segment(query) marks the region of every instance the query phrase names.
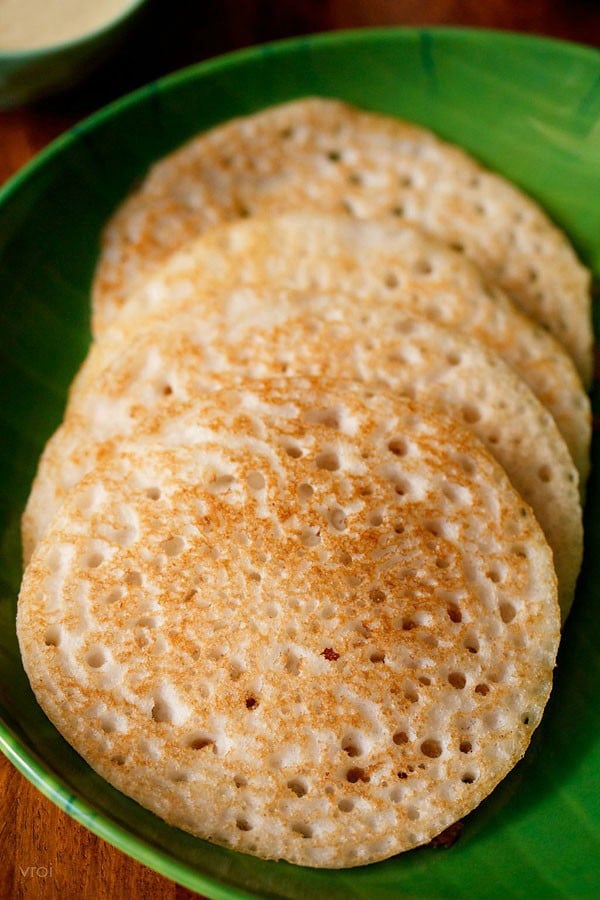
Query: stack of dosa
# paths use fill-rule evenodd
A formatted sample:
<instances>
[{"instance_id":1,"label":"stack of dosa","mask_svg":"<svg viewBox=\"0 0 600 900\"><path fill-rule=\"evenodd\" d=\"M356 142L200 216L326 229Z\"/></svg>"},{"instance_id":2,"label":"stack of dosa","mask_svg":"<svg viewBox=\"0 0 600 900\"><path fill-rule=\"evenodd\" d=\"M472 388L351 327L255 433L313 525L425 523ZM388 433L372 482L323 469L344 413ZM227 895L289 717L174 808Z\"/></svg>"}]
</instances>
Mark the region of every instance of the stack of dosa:
<instances>
[{"instance_id":1,"label":"stack of dosa","mask_svg":"<svg viewBox=\"0 0 600 900\"><path fill-rule=\"evenodd\" d=\"M571 605L582 554L581 500L588 472L589 404L578 373L589 381L591 358L589 279L565 238L530 199L456 149L412 125L355 110L336 101L308 99L234 121L198 138L157 164L108 225L93 292L94 345L72 388L64 423L46 446L22 522L26 569L19 604L18 629L24 663L39 702L67 739L107 780L173 824L216 842L268 858L331 868L369 863L426 842L475 807L523 755L549 695L561 624Z\"/></svg>"}]
</instances>

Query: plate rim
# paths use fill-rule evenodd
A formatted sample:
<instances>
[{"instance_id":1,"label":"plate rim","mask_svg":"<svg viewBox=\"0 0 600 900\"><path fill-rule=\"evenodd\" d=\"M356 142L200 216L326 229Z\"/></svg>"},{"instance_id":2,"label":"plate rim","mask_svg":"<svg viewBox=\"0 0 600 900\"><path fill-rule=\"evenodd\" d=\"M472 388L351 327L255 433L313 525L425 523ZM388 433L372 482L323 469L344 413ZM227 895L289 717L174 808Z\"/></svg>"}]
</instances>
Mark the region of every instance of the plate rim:
<instances>
[{"instance_id":1,"label":"plate rim","mask_svg":"<svg viewBox=\"0 0 600 900\"><path fill-rule=\"evenodd\" d=\"M600 62L600 49L565 39L510 30L449 25L433 26L410 26L394 25L345 29L315 33L263 43L225 53L187 66L148 82L108 103L73 125L53 140L7 180L0 188L0 206L27 180L57 154L105 121L133 106L153 91L169 89L176 84L238 64L257 59L266 54L273 55L283 54L309 43L325 47L350 42L360 43L364 39L379 39L404 36L419 39L440 35L446 39L476 41L498 40L536 47L542 45Z\"/></svg>"}]
</instances>

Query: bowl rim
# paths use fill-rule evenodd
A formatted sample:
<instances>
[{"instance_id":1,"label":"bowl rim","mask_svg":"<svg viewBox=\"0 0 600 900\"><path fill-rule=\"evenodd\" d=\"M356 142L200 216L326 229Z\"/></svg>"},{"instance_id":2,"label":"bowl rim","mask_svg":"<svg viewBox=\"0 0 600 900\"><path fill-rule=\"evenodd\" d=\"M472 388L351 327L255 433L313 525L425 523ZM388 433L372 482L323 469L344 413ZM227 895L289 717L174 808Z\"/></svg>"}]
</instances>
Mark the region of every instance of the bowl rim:
<instances>
[{"instance_id":1,"label":"bowl rim","mask_svg":"<svg viewBox=\"0 0 600 900\"><path fill-rule=\"evenodd\" d=\"M127 0L123 7L107 20L102 20L100 24L91 30L87 30L69 39L29 48L17 48L13 49L0 47L0 64L4 62L8 63L31 62L81 48L103 37L123 23L138 10L148 2L148 0Z\"/></svg>"},{"instance_id":2,"label":"bowl rim","mask_svg":"<svg viewBox=\"0 0 600 900\"><path fill-rule=\"evenodd\" d=\"M267 47L270 55L282 55L311 43L325 49L346 43L360 43L365 40L417 40L427 36L438 37L459 43L497 41L524 46L554 48L572 57L585 58L600 63L600 49L563 39L506 30L459 26L409 26L393 25L322 32L255 45L223 54L188 66L150 82L118 98L90 115L55 139L14 175L0 189L0 216L2 205L32 176L66 148L103 123L134 106L158 88L162 90L235 65L260 59ZM0 750L27 780L64 812L108 843L160 874L191 890L204 892L214 900L259 900L261 895L244 891L236 885L229 885L214 880L184 860L177 860L147 839L137 837L101 812L96 812L92 803L82 799L71 792L64 781L38 759L15 734L0 712ZM134 0L127 9L131 11L147 0Z\"/></svg>"}]
</instances>

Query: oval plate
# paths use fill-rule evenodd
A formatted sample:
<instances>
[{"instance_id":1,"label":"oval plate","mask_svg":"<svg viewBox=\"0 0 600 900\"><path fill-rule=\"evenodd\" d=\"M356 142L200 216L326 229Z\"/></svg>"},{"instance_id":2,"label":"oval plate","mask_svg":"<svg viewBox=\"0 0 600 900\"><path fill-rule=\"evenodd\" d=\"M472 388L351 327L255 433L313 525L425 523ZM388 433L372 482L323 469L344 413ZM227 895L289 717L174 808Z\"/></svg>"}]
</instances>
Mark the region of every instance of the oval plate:
<instances>
[{"instance_id":1,"label":"oval plate","mask_svg":"<svg viewBox=\"0 0 600 900\"><path fill-rule=\"evenodd\" d=\"M376 29L305 38L251 49L188 69L126 97L63 136L14 178L0 194L0 270L2 277L0 329L0 746L12 762L42 791L70 815L119 848L172 879L213 898L399 898L600 897L600 618L598 614L600 489L593 477L588 496L586 562L575 605L566 627L551 703L524 761L467 820L461 839L449 850L424 848L373 866L344 871L319 871L255 859L208 844L170 827L105 784L62 739L37 707L20 663L14 625L16 598L20 580L19 518L42 446L60 420L69 383L89 344L89 287L103 224L122 197L155 160L193 134L228 118L309 93L339 97L370 109L415 120L458 143L532 193L571 236L585 261L600 274L600 54L594 50L554 41L500 33L447 29Z\"/></svg>"}]
</instances>

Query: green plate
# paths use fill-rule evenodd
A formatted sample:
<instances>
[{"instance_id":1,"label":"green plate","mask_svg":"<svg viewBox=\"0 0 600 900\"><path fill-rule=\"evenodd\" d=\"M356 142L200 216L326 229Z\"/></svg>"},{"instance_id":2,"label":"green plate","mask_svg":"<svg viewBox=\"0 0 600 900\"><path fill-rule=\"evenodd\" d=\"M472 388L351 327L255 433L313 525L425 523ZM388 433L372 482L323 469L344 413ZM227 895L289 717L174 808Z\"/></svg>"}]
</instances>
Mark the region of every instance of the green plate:
<instances>
[{"instance_id":1,"label":"green plate","mask_svg":"<svg viewBox=\"0 0 600 900\"><path fill-rule=\"evenodd\" d=\"M101 228L117 202L153 161L194 133L230 117L305 94L334 95L375 110L411 118L457 142L534 194L573 238L584 259L600 274L600 53L589 49L543 39L476 31L392 29L333 34L260 47L200 65L144 89L108 108L67 134L18 175L0 194L0 553L0 715L0 745L16 766L62 809L116 846L176 881L215 898L419 898L564 898L600 896L600 552L600 485L593 477L587 507L587 555L576 603L565 630L552 700L527 756L510 777L468 819L461 839L449 850L422 849L373 866L342 872L309 870L282 863L265 862L216 847L171 828L105 784L58 735L36 705L20 663L14 627L15 607L20 576L18 522L41 447L61 418L67 387L89 344L88 291Z\"/></svg>"}]
</instances>

